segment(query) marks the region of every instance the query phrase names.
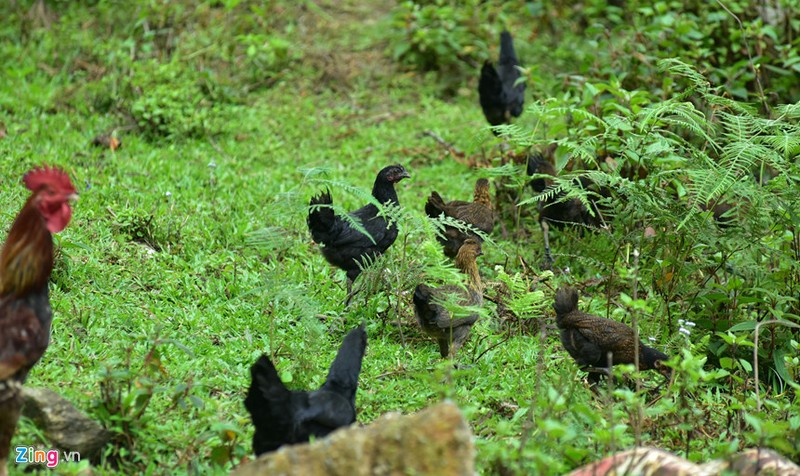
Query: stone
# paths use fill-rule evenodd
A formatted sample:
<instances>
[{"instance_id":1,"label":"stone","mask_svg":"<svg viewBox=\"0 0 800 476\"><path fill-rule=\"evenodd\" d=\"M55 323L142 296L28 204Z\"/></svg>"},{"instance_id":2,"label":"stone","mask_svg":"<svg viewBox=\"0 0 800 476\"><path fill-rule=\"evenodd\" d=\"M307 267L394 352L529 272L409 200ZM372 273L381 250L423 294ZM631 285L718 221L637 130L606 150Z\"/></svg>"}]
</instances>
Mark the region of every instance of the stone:
<instances>
[{"instance_id":1,"label":"stone","mask_svg":"<svg viewBox=\"0 0 800 476\"><path fill-rule=\"evenodd\" d=\"M23 405L22 414L34 421L37 427L41 429L50 443L60 450L79 453L82 459L96 460L102 449L110 440L111 434L99 424L89 418L77 409L68 401L53 391L42 388L34 388L25 386L22 391Z\"/></svg>"},{"instance_id":2,"label":"stone","mask_svg":"<svg viewBox=\"0 0 800 476\"><path fill-rule=\"evenodd\" d=\"M721 476L732 474L743 476L800 476L800 467L774 451L766 448L750 448L724 459L713 460L703 464L697 464L661 449L648 447L640 447L618 453L573 471L566 476L612 476L616 475L637 476Z\"/></svg>"},{"instance_id":3,"label":"stone","mask_svg":"<svg viewBox=\"0 0 800 476\"><path fill-rule=\"evenodd\" d=\"M415 414L402 416L394 413L384 415L365 427L351 427L338 430L327 437L308 444L285 446L254 461L242 465L233 472L233 476L312 476L317 475L340 476L383 476L398 475L475 476L474 463L475 451L469 426L455 404L446 402L434 406Z\"/></svg>"}]
</instances>

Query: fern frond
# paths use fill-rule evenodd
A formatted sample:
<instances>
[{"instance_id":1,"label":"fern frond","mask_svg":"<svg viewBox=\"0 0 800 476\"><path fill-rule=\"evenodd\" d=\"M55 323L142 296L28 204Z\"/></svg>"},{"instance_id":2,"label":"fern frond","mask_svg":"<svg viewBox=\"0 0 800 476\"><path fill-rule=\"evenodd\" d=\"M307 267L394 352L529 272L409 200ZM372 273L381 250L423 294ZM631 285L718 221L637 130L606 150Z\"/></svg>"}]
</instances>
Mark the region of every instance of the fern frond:
<instances>
[{"instance_id":1,"label":"fern frond","mask_svg":"<svg viewBox=\"0 0 800 476\"><path fill-rule=\"evenodd\" d=\"M660 71L683 77L690 81L693 86L702 94L707 94L710 89L710 82L692 66L684 62L677 58L668 58L657 61L657 66Z\"/></svg>"}]
</instances>

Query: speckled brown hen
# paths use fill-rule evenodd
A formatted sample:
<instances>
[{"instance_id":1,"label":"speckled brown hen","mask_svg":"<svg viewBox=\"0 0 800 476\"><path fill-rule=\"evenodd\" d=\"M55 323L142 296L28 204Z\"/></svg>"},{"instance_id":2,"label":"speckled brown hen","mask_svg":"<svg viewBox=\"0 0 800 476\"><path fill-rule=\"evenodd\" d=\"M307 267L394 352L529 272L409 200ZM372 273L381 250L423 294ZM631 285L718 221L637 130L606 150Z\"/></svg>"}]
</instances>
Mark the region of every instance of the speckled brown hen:
<instances>
[{"instance_id":1,"label":"speckled brown hen","mask_svg":"<svg viewBox=\"0 0 800 476\"><path fill-rule=\"evenodd\" d=\"M476 181L472 202L454 200L449 202L444 202L443 198L435 191L432 192L425 205L426 214L433 219L437 218L443 215L460 221L486 234L490 234L493 230L495 223L495 213L492 205L488 179L482 178ZM449 225L445 225L442 234L437 236L437 240L442 244L445 255L451 258L455 258L461 246L467 238L472 238L482 243L482 240L476 233L460 229Z\"/></svg>"},{"instance_id":2,"label":"speckled brown hen","mask_svg":"<svg viewBox=\"0 0 800 476\"><path fill-rule=\"evenodd\" d=\"M440 302L446 299L448 295L457 296L458 304L464 306L481 306L483 301L481 280L476 260L482 253L480 243L472 238L467 238L459 250L455 262L456 266L467 275L467 290L451 284L435 288L419 283L414 292L413 299L416 317L423 331L435 339L439 345L440 355L444 358L454 356L467 339L472 325L477 321L478 315L474 314L461 318L453 318L451 314Z\"/></svg>"},{"instance_id":3,"label":"speckled brown hen","mask_svg":"<svg viewBox=\"0 0 800 476\"><path fill-rule=\"evenodd\" d=\"M556 293L554 307L557 317L557 325L560 331L560 338L563 345L579 366L589 372L589 380L593 383L597 382L602 374L607 373L612 365L623 364L634 364L636 338L632 328L622 323L583 312L578 309L578 291L570 287L560 287ZM638 341L639 368L643 370L657 370L665 374L669 371L661 362L668 359L667 355Z\"/></svg>"},{"instance_id":4,"label":"speckled brown hen","mask_svg":"<svg viewBox=\"0 0 800 476\"><path fill-rule=\"evenodd\" d=\"M0 257L0 475L5 476L12 437L15 431L21 408L21 389L31 369L43 355L49 343L52 313L49 302L48 283L53 266L53 243L51 234L63 230L71 219L69 200L77 198L76 191L67 174L58 168L42 167L33 169L23 177L24 184L32 193L12 224Z\"/></svg>"}]
</instances>

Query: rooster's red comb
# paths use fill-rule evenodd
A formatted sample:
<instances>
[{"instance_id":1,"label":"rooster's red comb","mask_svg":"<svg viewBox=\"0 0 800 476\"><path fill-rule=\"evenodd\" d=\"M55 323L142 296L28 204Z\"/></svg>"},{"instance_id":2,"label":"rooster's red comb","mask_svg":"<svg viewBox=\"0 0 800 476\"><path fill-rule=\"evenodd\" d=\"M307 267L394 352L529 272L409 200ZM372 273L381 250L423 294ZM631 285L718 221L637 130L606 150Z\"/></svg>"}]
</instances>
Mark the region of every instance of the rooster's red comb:
<instances>
[{"instance_id":1,"label":"rooster's red comb","mask_svg":"<svg viewBox=\"0 0 800 476\"><path fill-rule=\"evenodd\" d=\"M40 167L35 167L23 176L23 182L28 189L35 192L46 186L67 194L71 194L76 192L75 188L71 182L68 174L60 168L45 165Z\"/></svg>"}]
</instances>

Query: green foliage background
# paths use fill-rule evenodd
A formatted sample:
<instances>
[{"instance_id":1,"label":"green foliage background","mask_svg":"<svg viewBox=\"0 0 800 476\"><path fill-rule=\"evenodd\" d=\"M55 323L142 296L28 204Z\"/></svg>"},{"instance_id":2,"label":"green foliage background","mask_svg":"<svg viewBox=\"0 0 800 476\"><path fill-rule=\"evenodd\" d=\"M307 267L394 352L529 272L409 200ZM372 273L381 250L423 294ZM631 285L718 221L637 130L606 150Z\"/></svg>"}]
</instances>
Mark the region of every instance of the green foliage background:
<instances>
[{"instance_id":1,"label":"green foliage background","mask_svg":"<svg viewBox=\"0 0 800 476\"><path fill-rule=\"evenodd\" d=\"M798 77L798 1L771 2L509 1L304 2L228 0L14 1L0 5L0 64L6 73L0 88L1 153L5 164L0 221L6 230L26 198L18 179L31 165L46 162L66 167L82 193L71 224L61 235L51 297L55 315L51 345L28 384L55 388L112 431L115 439L98 461L59 466L60 472L77 474L91 464L102 474L223 474L249 456L252 428L242 403L251 364L263 351L270 354L290 387L319 386L345 332L365 320L370 338L357 400L360 424L389 411L412 412L444 398L454 399L464 411L475 435L481 474L560 474L617 450L643 444L665 448L699 462L756 445L773 447L796 461L800 458L798 315L800 292ZM418 282L458 282L462 278L442 256L422 207L431 189L450 199L468 199L477 177L489 177L497 192L503 222L485 245L480 264L490 301L458 360L471 366L454 371L416 326L409 295ZM603 230L552 232L555 272L543 271L543 244L536 219L538 198L525 186L528 179L487 129L475 96L482 61L497 58L497 36L504 27L513 32L527 80L526 113L504 133L518 154L556 143L557 189L584 201L597 198L572 180L583 175L610 189ZM397 188L402 208L389 211L403 230L394 247L360 279L363 290L352 307L344 310L344 275L325 263L304 224L309 197L328 185L339 212L365 204L377 170L399 161L413 174ZM592 394L558 340L551 306L553 290L565 282L582 287L582 309L637 325L645 341L674 356L675 375L669 386L653 375L636 376L635 384ZM733 203L730 226L721 227L697 205ZM30 422L23 423L14 443L49 446ZM97 134L115 134L124 144L116 152L89 145ZM421 133L430 130L466 154L462 158Z\"/></svg>"}]
</instances>

